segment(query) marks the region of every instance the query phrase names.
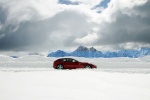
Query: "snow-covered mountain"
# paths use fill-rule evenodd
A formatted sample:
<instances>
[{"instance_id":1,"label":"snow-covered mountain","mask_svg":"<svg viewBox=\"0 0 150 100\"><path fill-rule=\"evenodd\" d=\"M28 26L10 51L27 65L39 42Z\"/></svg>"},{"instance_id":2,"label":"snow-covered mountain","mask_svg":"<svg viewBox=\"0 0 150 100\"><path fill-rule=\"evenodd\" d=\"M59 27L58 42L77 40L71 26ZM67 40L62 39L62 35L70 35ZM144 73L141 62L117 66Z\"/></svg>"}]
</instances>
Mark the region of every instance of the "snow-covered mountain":
<instances>
[{"instance_id":1,"label":"snow-covered mountain","mask_svg":"<svg viewBox=\"0 0 150 100\"><path fill-rule=\"evenodd\" d=\"M141 48L140 51L140 55L150 55L150 48Z\"/></svg>"},{"instance_id":2,"label":"snow-covered mountain","mask_svg":"<svg viewBox=\"0 0 150 100\"><path fill-rule=\"evenodd\" d=\"M108 51L106 52L102 52L97 50L93 47L89 48L83 46L79 46L76 50L70 53L65 52L61 50L55 51L57 52L52 52L48 54L48 57L61 57L70 56L81 57L92 58L96 58L101 57L106 58L121 57L125 57L136 58L138 57L150 55L150 48L142 48L138 50L122 50L115 52Z\"/></svg>"},{"instance_id":3,"label":"snow-covered mountain","mask_svg":"<svg viewBox=\"0 0 150 100\"><path fill-rule=\"evenodd\" d=\"M102 57L102 52L100 51L98 51L94 48L93 47L89 48L83 46L79 46L76 50L71 53L70 52L70 56L81 57Z\"/></svg>"},{"instance_id":4,"label":"snow-covered mountain","mask_svg":"<svg viewBox=\"0 0 150 100\"><path fill-rule=\"evenodd\" d=\"M34 55L41 56L45 56L41 53L33 52L29 52L31 53L28 53L28 55Z\"/></svg>"},{"instance_id":5,"label":"snow-covered mountain","mask_svg":"<svg viewBox=\"0 0 150 100\"><path fill-rule=\"evenodd\" d=\"M69 56L69 54L61 50L58 50L58 51L50 53L49 55L48 53L48 57L60 57Z\"/></svg>"}]
</instances>

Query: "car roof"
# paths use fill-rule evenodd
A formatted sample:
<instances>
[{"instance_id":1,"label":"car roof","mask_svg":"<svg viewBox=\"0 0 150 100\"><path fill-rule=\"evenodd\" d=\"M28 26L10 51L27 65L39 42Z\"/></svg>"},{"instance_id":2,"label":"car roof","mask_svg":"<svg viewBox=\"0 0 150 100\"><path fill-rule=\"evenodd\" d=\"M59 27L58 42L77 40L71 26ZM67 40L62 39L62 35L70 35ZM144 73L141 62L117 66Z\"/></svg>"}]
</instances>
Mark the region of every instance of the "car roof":
<instances>
[{"instance_id":1,"label":"car roof","mask_svg":"<svg viewBox=\"0 0 150 100\"><path fill-rule=\"evenodd\" d=\"M62 59L74 59L72 58L59 58Z\"/></svg>"}]
</instances>

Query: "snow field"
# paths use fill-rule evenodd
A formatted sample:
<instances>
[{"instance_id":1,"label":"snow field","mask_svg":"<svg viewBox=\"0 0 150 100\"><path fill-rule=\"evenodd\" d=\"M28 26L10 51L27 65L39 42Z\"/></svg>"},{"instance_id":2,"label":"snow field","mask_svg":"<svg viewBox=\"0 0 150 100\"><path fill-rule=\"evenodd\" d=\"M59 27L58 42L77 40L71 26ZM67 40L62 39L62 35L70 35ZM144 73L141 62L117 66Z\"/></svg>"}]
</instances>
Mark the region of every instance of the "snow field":
<instances>
[{"instance_id":1,"label":"snow field","mask_svg":"<svg viewBox=\"0 0 150 100\"><path fill-rule=\"evenodd\" d=\"M89 58L75 57L71 57L74 58L80 61L86 62L90 62L96 65L97 65L98 68L150 68L150 56L146 56L148 57L134 58ZM4 56L0 55L0 68L52 68L53 62L55 60L59 58L52 57L48 57L36 55L29 55L17 58L13 58L6 56Z\"/></svg>"},{"instance_id":2,"label":"snow field","mask_svg":"<svg viewBox=\"0 0 150 100\"><path fill-rule=\"evenodd\" d=\"M6 56L1 55L0 58L0 100L150 100L150 56L138 58L84 58L72 57L80 61L90 62L97 65L98 69L93 69L85 70L87 69L65 70L56 70L52 68L53 61L59 58L49 58L44 56L32 55L25 56L17 58L13 58Z\"/></svg>"},{"instance_id":3,"label":"snow field","mask_svg":"<svg viewBox=\"0 0 150 100\"><path fill-rule=\"evenodd\" d=\"M15 73L17 72L4 72L0 71L0 100L150 100L150 74L142 74L134 73L136 74L121 73L99 72L92 70L84 70L78 69L80 70L59 70L43 71L21 72Z\"/></svg>"}]
</instances>

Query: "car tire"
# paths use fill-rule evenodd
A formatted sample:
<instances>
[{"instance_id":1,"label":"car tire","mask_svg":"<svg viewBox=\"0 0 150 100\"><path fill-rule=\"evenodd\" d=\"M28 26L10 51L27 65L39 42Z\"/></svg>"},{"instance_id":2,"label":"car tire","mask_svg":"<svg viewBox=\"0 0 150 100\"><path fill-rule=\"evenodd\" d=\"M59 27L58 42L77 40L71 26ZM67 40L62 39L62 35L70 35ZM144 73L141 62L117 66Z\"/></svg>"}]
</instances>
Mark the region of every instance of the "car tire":
<instances>
[{"instance_id":1,"label":"car tire","mask_svg":"<svg viewBox=\"0 0 150 100\"><path fill-rule=\"evenodd\" d=\"M64 69L63 65L59 64L58 66L57 64L57 69Z\"/></svg>"},{"instance_id":2,"label":"car tire","mask_svg":"<svg viewBox=\"0 0 150 100\"><path fill-rule=\"evenodd\" d=\"M85 67L86 69L90 69L93 68L89 65L86 65Z\"/></svg>"}]
</instances>

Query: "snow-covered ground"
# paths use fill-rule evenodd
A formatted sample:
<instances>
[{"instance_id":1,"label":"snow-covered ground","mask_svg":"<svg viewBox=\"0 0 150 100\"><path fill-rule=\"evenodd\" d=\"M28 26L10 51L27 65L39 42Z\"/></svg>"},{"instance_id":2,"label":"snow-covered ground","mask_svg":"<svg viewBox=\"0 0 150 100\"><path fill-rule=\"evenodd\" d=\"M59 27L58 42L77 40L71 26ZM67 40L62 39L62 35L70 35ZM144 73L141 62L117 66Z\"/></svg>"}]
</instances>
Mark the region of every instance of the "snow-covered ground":
<instances>
[{"instance_id":1,"label":"snow-covered ground","mask_svg":"<svg viewBox=\"0 0 150 100\"><path fill-rule=\"evenodd\" d=\"M56 70L52 68L52 63L56 58L48 58L44 56L35 56L33 55L16 58L12 58L7 56L2 56L1 54L0 59L0 100L150 100L150 56L138 58L96 58L92 59L88 58L74 58L80 61L87 61L97 65L98 69L90 69L62 70Z\"/></svg>"},{"instance_id":2,"label":"snow-covered ground","mask_svg":"<svg viewBox=\"0 0 150 100\"><path fill-rule=\"evenodd\" d=\"M145 56L147 57L135 58L89 58L75 57L71 57L80 61L85 62L89 62L94 64L97 65L98 69L95 70L98 71L105 71L114 72L118 72L139 73L150 73L150 56ZM47 71L54 70L52 66L54 60L59 59L54 57L50 57L35 55L28 55L17 58L13 58L8 56L4 56L0 55L0 71L33 71L40 70Z\"/></svg>"}]
</instances>

